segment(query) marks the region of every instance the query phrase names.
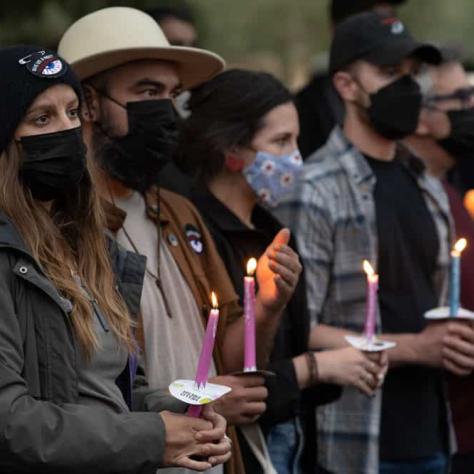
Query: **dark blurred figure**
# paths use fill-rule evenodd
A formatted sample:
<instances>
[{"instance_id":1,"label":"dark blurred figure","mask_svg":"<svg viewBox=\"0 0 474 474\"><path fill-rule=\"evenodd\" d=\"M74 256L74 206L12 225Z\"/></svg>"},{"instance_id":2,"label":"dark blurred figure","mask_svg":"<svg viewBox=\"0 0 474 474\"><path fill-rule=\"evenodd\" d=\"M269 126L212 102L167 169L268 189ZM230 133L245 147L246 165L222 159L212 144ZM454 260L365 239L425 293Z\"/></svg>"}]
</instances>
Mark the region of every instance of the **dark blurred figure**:
<instances>
[{"instance_id":1,"label":"dark blurred figure","mask_svg":"<svg viewBox=\"0 0 474 474\"><path fill-rule=\"evenodd\" d=\"M196 47L198 42L198 34L195 23L194 13L185 3L178 6L174 7L158 7L146 10L145 12L152 16L159 25L171 45L187 47ZM192 184L192 179L176 167L174 160L166 165L160 173L158 185L166 189L187 197L189 197L190 191ZM189 116L186 104L190 97L190 91L185 91L174 99L175 108L181 117L185 118Z\"/></svg>"},{"instance_id":2,"label":"dark blurred figure","mask_svg":"<svg viewBox=\"0 0 474 474\"><path fill-rule=\"evenodd\" d=\"M307 85L296 94L295 101L299 114L301 130L299 140L299 148L304 159L325 143L336 123L342 124L344 113L343 103L333 87L330 76L324 71L318 71ZM347 17L371 9L395 14L395 7L405 2L407 0L332 0L329 4L329 12L332 29Z\"/></svg>"},{"instance_id":3,"label":"dark blurred figure","mask_svg":"<svg viewBox=\"0 0 474 474\"><path fill-rule=\"evenodd\" d=\"M470 84L458 54L452 50L443 50L444 62L438 66L430 67L427 73L425 104L420 131L423 135L409 137L405 143L424 161L429 173L442 180L447 194L456 229L456 238L465 237L469 243L461 262L461 299L463 307L474 312L474 223L463 205L462 197L467 183L474 183L474 89ZM474 374L463 378L452 375L448 377L449 395L458 448L458 453L453 457L452 474L474 474L474 413L472 409L472 400L474 396Z\"/></svg>"},{"instance_id":4,"label":"dark blurred figure","mask_svg":"<svg viewBox=\"0 0 474 474\"><path fill-rule=\"evenodd\" d=\"M171 45L180 46L193 47L197 46L197 40L198 36L193 13L191 9L185 5L181 5L177 7L158 7L151 9L145 11L155 19L160 26Z\"/></svg>"}]
</instances>

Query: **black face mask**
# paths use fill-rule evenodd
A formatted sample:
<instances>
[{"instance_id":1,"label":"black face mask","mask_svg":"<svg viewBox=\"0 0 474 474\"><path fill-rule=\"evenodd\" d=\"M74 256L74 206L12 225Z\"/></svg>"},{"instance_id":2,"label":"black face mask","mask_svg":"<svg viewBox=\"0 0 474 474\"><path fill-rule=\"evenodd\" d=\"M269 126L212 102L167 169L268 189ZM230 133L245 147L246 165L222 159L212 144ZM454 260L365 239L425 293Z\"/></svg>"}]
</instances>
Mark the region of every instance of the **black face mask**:
<instances>
[{"instance_id":1,"label":"black face mask","mask_svg":"<svg viewBox=\"0 0 474 474\"><path fill-rule=\"evenodd\" d=\"M390 140L399 140L415 132L418 124L418 120L422 105L422 96L420 88L417 82L410 75L406 75L382 88L374 94L370 94L370 98L371 104L367 110L372 125L379 134Z\"/></svg>"},{"instance_id":2,"label":"black face mask","mask_svg":"<svg viewBox=\"0 0 474 474\"><path fill-rule=\"evenodd\" d=\"M159 175L164 166L170 162L176 149L178 141L178 134L177 125L178 117L172 102L170 99L130 102L124 106L110 97L105 96L110 100L127 109L129 131L127 135L122 137L111 137L101 128L102 133L108 138L99 151L100 157L100 164L111 177L121 182L129 188L143 192L158 182Z\"/></svg>"},{"instance_id":3,"label":"black face mask","mask_svg":"<svg viewBox=\"0 0 474 474\"><path fill-rule=\"evenodd\" d=\"M21 137L20 141L23 152L23 158L20 168L20 177L25 186L29 188L34 198L43 201L53 200L73 191L78 187L86 169L86 148L81 136L81 127L63 131L39 135Z\"/></svg>"},{"instance_id":4,"label":"black face mask","mask_svg":"<svg viewBox=\"0 0 474 474\"><path fill-rule=\"evenodd\" d=\"M452 110L447 112L451 127L451 131L449 137L438 141L439 145L452 155L452 157L458 160L464 157L474 159L474 108L468 108L470 109L456 110Z\"/></svg>"}]
</instances>

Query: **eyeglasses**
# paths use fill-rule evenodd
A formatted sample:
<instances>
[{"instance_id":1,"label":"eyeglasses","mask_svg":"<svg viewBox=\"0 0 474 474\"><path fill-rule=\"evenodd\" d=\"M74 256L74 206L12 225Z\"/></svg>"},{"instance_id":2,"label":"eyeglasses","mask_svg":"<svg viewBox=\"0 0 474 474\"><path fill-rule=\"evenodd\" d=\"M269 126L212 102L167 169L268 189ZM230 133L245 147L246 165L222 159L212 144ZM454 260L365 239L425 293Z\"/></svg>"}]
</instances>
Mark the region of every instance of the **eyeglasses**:
<instances>
[{"instance_id":1,"label":"eyeglasses","mask_svg":"<svg viewBox=\"0 0 474 474\"><path fill-rule=\"evenodd\" d=\"M444 102L451 102L455 101L459 104L461 109L464 109L474 107L474 86L472 87L460 88L450 94L439 94L429 95L425 96L423 103L424 107L434 110L438 110L437 105Z\"/></svg>"}]
</instances>

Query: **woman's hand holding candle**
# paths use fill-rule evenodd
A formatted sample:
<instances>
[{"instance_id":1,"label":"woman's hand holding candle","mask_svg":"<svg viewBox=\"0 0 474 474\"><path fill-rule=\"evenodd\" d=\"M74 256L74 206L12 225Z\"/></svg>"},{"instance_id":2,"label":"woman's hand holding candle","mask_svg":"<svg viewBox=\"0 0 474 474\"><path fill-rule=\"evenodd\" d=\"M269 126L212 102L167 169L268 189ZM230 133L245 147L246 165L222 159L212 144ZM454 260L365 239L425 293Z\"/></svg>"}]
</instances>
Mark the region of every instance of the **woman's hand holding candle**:
<instances>
[{"instance_id":1,"label":"woman's hand holding candle","mask_svg":"<svg viewBox=\"0 0 474 474\"><path fill-rule=\"evenodd\" d=\"M290 237L289 229L282 229L275 237L272 243L258 261L256 276L258 287L255 304L257 366L265 370L273 344L274 338L280 322L280 318L286 305L291 297L298 282L302 268L298 256L288 245ZM243 341L244 327L244 318L228 326L225 337L224 365L229 372L240 371L243 365L242 354L242 346L238 341Z\"/></svg>"},{"instance_id":2,"label":"woman's hand holding candle","mask_svg":"<svg viewBox=\"0 0 474 474\"><path fill-rule=\"evenodd\" d=\"M225 438L226 422L223 417L215 413L211 407L206 407L203 411L203 419L191 419L185 416L165 411L160 413L162 419L165 426L166 435L165 448L163 459L163 466L175 466L200 471L208 470L214 465L227 461L230 456L230 442Z\"/></svg>"},{"instance_id":3,"label":"woman's hand holding candle","mask_svg":"<svg viewBox=\"0 0 474 474\"><path fill-rule=\"evenodd\" d=\"M258 298L264 307L271 311L277 312L282 311L290 299L298 282L302 267L298 256L288 244L290 239L290 231L286 228L277 233L273 241L259 260L257 270L257 279L259 287Z\"/></svg>"},{"instance_id":4,"label":"woman's hand holding candle","mask_svg":"<svg viewBox=\"0 0 474 474\"><path fill-rule=\"evenodd\" d=\"M213 404L216 411L225 417L229 424L247 424L255 422L266 410L266 400L268 396L268 391L264 384L265 380L262 376L254 375L239 376L227 375L213 377L210 382L231 387L232 391L227 394Z\"/></svg>"}]
</instances>

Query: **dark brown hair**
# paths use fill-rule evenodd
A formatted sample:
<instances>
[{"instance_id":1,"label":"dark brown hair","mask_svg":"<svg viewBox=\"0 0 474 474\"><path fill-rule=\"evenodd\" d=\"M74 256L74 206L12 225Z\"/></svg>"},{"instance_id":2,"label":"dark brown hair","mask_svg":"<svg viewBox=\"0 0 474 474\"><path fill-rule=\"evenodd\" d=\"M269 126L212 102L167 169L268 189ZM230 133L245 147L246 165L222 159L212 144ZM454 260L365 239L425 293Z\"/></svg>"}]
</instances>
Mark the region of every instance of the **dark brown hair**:
<instances>
[{"instance_id":1,"label":"dark brown hair","mask_svg":"<svg viewBox=\"0 0 474 474\"><path fill-rule=\"evenodd\" d=\"M220 172L224 165L225 153L235 147L244 147L250 145L256 133L263 127L265 115L277 106L293 101L291 93L278 79L267 73L236 69L226 71L193 90L188 105L191 115L182 125L180 144L176 159L178 166L185 172L205 183Z\"/></svg>"}]
</instances>

